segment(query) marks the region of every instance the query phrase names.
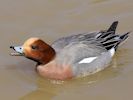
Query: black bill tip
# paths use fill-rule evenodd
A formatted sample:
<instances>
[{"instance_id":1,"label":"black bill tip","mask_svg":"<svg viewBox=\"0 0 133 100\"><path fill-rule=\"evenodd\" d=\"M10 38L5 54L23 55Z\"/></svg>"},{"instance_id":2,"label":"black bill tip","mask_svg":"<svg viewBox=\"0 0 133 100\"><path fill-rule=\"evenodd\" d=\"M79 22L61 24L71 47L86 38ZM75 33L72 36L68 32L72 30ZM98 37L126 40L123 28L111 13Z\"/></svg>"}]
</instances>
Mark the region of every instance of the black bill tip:
<instances>
[{"instance_id":1,"label":"black bill tip","mask_svg":"<svg viewBox=\"0 0 133 100\"><path fill-rule=\"evenodd\" d=\"M13 47L15 46L10 46L11 49L15 48Z\"/></svg>"}]
</instances>

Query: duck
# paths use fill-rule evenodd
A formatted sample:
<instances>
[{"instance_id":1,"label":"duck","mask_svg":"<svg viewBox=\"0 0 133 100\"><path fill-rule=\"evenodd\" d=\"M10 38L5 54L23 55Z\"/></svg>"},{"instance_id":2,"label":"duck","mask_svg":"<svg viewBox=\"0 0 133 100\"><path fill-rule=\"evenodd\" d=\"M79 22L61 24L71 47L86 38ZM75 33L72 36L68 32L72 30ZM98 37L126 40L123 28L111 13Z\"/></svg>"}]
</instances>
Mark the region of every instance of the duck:
<instances>
[{"instance_id":1,"label":"duck","mask_svg":"<svg viewBox=\"0 0 133 100\"><path fill-rule=\"evenodd\" d=\"M96 32L89 32L78 34L68 36L60 38L52 43L51 45L48 44L41 39L36 37L32 37L25 41L23 45L21 46L10 46L11 50L12 49L16 51L10 55L13 56L23 56L36 62L37 63L36 67L35 67L40 76L50 79L60 80L71 79L75 77L84 77L93 74L102 70L108 67L110 64L115 53L116 52L119 45L121 43L128 38L130 32L120 35L121 34L116 34L116 30L118 23L118 21L114 21L111 25L107 30L103 30Z\"/></svg>"}]
</instances>

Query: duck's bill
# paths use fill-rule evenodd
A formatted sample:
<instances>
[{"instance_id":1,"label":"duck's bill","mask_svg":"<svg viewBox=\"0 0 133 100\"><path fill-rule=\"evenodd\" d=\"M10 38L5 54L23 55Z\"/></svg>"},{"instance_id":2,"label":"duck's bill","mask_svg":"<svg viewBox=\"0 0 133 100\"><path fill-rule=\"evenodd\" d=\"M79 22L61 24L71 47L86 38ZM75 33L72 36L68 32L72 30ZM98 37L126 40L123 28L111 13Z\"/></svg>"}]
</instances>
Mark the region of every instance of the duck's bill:
<instances>
[{"instance_id":1,"label":"duck's bill","mask_svg":"<svg viewBox=\"0 0 133 100\"><path fill-rule=\"evenodd\" d=\"M10 48L16 51L16 52L9 54L12 56L24 56L23 47L21 46L10 46Z\"/></svg>"}]
</instances>

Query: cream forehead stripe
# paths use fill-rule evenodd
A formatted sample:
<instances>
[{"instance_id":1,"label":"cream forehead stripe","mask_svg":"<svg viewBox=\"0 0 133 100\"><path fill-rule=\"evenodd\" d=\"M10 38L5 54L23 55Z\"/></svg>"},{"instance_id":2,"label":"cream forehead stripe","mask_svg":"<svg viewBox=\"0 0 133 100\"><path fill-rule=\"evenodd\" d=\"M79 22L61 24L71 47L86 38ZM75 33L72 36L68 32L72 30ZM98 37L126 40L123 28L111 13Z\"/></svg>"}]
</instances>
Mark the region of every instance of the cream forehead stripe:
<instances>
[{"instance_id":1,"label":"cream forehead stripe","mask_svg":"<svg viewBox=\"0 0 133 100\"><path fill-rule=\"evenodd\" d=\"M32 44L36 41L41 40L38 38L31 38L29 39L24 42L24 45L27 45Z\"/></svg>"}]
</instances>

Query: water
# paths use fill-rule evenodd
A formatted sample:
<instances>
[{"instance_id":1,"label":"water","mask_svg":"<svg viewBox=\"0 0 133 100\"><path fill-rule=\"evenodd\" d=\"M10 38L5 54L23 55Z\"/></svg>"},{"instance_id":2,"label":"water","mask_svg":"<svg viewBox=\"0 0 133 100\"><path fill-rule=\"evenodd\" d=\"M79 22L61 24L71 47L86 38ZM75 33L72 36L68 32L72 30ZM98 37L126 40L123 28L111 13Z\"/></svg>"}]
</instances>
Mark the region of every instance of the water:
<instances>
[{"instance_id":1,"label":"water","mask_svg":"<svg viewBox=\"0 0 133 100\"><path fill-rule=\"evenodd\" d=\"M116 20L120 21L117 31L118 33L122 33L133 30L133 0L58 0L54 1L46 0L24 0L20 1L16 0L1 0L0 3L0 66L0 98L3 100L82 100L80 99L89 100L133 100L133 90L132 86L133 82L133 66L133 44L132 46L133 38L133 34L131 33L129 38L118 50L116 55L113 60L112 64L105 70L93 75L82 78L75 79L64 81L56 81L42 78L34 70L35 66L35 62L34 62L22 57L13 57L8 54L13 51L9 49L9 45L21 45L24 41L30 37L39 37L46 41L46 42L50 44L54 41L60 37L65 36L72 34L76 34L84 32L100 30L107 29L112 22Z\"/></svg>"}]
</instances>

